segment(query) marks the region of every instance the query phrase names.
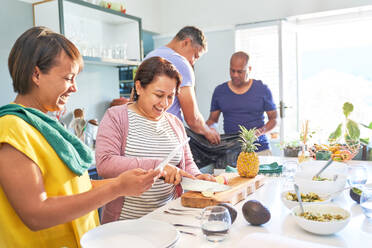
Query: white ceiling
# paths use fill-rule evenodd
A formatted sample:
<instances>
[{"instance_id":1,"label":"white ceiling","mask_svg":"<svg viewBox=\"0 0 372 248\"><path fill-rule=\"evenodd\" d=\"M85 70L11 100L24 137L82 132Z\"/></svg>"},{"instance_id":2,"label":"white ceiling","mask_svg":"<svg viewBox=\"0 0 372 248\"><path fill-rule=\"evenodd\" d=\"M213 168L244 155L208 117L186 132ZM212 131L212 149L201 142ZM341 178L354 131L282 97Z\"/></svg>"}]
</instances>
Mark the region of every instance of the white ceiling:
<instances>
[{"instance_id":1,"label":"white ceiling","mask_svg":"<svg viewBox=\"0 0 372 248\"><path fill-rule=\"evenodd\" d=\"M20 1L30 3L34 3L42 1L40 0L18 0Z\"/></svg>"}]
</instances>

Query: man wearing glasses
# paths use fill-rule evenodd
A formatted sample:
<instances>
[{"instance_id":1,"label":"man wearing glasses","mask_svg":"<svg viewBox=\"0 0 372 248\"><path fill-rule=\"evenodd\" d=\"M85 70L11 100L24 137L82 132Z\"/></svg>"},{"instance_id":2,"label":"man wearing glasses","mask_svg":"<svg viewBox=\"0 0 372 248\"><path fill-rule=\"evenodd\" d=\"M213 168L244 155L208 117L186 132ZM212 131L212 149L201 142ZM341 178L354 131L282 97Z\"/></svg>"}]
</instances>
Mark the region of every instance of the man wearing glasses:
<instances>
[{"instance_id":1,"label":"man wearing glasses","mask_svg":"<svg viewBox=\"0 0 372 248\"><path fill-rule=\"evenodd\" d=\"M214 91L212 98L210 115L207 121L207 125L212 126L216 126L221 112L223 113L224 121L224 130L225 134L236 134L240 132L239 124L249 129L256 128L256 135L258 139L259 146L257 151L258 155L271 155L269 143L265 134L275 127L277 122L276 120L277 116L276 106L273 100L271 92L267 85L263 84L261 80L249 79L249 75L251 68L248 63L249 57L247 53L243 52L235 52L230 59L230 74L231 80L217 86ZM268 121L264 124L264 112L268 116Z\"/></svg>"},{"instance_id":2,"label":"man wearing glasses","mask_svg":"<svg viewBox=\"0 0 372 248\"><path fill-rule=\"evenodd\" d=\"M203 32L198 28L191 26L186 26L180 30L172 40L166 45L158 48L148 54L145 59L156 56L162 57L172 63L177 69L182 76L182 82L180 86L180 90L174 100L173 104L167 111L177 116L183 122L182 113L185 121L193 132L203 135L212 144L218 144L220 141L220 136L216 130L207 126L198 108L195 93L195 76L193 68L195 63L207 50L207 42Z\"/></svg>"}]
</instances>

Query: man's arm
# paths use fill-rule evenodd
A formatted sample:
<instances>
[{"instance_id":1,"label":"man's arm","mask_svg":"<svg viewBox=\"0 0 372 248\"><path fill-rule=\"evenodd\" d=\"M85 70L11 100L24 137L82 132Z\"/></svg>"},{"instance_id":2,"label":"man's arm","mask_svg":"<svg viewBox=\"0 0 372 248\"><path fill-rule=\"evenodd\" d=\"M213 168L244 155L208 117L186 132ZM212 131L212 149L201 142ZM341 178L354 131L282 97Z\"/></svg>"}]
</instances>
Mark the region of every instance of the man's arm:
<instances>
[{"instance_id":1,"label":"man's arm","mask_svg":"<svg viewBox=\"0 0 372 248\"><path fill-rule=\"evenodd\" d=\"M215 126L218 122L221 111L219 110L214 111L210 112L210 115L207 121L206 120L206 124L210 127L212 127L217 130L215 127Z\"/></svg>"},{"instance_id":2,"label":"man's arm","mask_svg":"<svg viewBox=\"0 0 372 248\"><path fill-rule=\"evenodd\" d=\"M262 135L268 132L274 128L276 126L277 122L277 111L275 110L271 110L273 111L266 111L266 113L268 117L268 122L262 127L257 129L256 134L257 137Z\"/></svg>"},{"instance_id":3,"label":"man's arm","mask_svg":"<svg viewBox=\"0 0 372 248\"><path fill-rule=\"evenodd\" d=\"M204 135L209 142L213 144L218 144L220 139L219 135L214 128L213 130L207 126L202 115L200 113L198 108L194 91L193 87L190 86L180 87L180 91L177 96L179 100L184 117L186 122L190 128L190 129L199 134Z\"/></svg>"}]
</instances>

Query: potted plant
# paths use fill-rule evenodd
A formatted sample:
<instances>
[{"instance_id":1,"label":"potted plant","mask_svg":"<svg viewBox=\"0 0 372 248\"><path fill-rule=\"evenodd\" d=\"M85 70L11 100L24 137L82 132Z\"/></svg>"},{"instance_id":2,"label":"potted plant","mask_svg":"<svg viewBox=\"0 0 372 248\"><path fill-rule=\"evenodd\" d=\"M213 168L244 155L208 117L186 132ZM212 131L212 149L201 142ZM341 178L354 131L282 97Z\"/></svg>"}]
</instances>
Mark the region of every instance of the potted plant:
<instances>
[{"instance_id":1,"label":"potted plant","mask_svg":"<svg viewBox=\"0 0 372 248\"><path fill-rule=\"evenodd\" d=\"M299 140L293 140L295 141L285 142L282 147L282 148L284 152L284 156L287 157L297 157L299 152L301 151L302 147Z\"/></svg>"},{"instance_id":2,"label":"potted plant","mask_svg":"<svg viewBox=\"0 0 372 248\"><path fill-rule=\"evenodd\" d=\"M343 113L345 117L344 121L338 125L335 131L331 133L328 139L330 146L335 147L332 151L332 156L334 160L339 161L347 161L351 159L356 156L359 152L361 145L367 145L369 142L369 138L360 138L360 127L359 123L349 118L354 108L353 104L349 102L345 102L343 106ZM369 126L361 124L367 128L372 128L372 122Z\"/></svg>"}]
</instances>

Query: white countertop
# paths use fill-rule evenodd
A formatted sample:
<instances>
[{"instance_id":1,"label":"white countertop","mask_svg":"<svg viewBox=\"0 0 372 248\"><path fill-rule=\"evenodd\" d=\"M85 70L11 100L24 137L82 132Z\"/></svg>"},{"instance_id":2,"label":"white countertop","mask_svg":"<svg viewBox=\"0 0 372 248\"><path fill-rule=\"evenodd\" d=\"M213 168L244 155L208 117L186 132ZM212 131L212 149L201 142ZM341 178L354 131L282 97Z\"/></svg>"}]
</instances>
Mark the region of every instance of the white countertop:
<instances>
[{"instance_id":1,"label":"white countertop","mask_svg":"<svg viewBox=\"0 0 372 248\"><path fill-rule=\"evenodd\" d=\"M298 226L296 224L290 215L290 211L281 202L280 195L286 185L285 178L275 178L267 178L266 184L252 194L248 196L246 200L239 203L234 207L238 210L237 219L231 227L229 237L221 243L211 243L205 239L200 229L194 229L183 227L177 227L177 229L196 233L197 237L181 233L181 236L176 246L177 248L222 247L238 247L239 242L247 235L257 232L274 234L305 241L332 246L341 247L352 247L363 248L372 247L372 220L367 219L363 213L361 207L352 200L349 196L349 192L345 191L332 202L348 210L352 213L352 218L348 225L342 230L335 234L327 236L318 236L305 231ZM262 226L256 227L247 223L243 216L241 209L245 201L252 199L258 200L269 209L271 213L271 217L270 221ZM163 211L171 207L178 208L182 208L180 199L176 199L165 206L144 217L163 221L171 223L176 223L200 225L199 220L191 216L177 216L164 214ZM369 166L369 182L372 182L372 162L360 161L351 161L350 164L357 164L362 163ZM283 162L289 158L268 157L261 159L261 163L276 161Z\"/></svg>"}]
</instances>

